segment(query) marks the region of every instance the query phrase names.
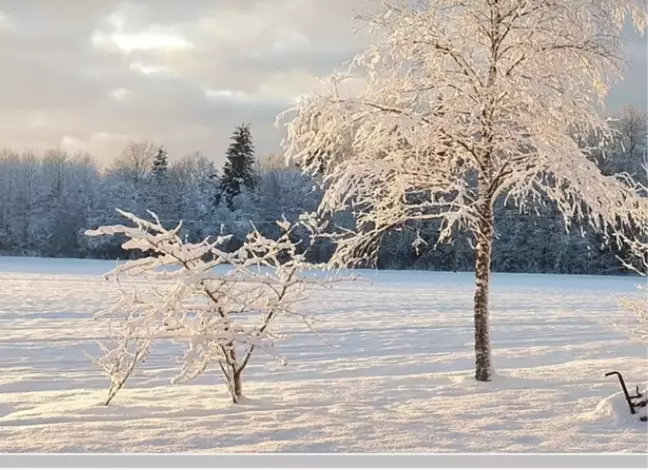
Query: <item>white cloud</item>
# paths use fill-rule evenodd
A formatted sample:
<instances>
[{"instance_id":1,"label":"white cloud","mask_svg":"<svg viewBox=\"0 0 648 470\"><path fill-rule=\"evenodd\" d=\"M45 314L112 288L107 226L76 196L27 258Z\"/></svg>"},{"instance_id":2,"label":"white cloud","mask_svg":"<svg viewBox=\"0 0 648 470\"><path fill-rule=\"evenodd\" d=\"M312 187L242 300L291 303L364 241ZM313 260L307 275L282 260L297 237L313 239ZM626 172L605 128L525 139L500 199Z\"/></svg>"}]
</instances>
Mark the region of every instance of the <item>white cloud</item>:
<instances>
[{"instance_id":1,"label":"white cloud","mask_svg":"<svg viewBox=\"0 0 648 470\"><path fill-rule=\"evenodd\" d=\"M159 75L163 74L168 75L170 71L167 67L163 66L155 65L148 65L137 61L129 63L129 68L137 71L145 75Z\"/></svg>"},{"instance_id":2,"label":"white cloud","mask_svg":"<svg viewBox=\"0 0 648 470\"><path fill-rule=\"evenodd\" d=\"M107 49L116 49L127 55L140 51L179 51L192 49L195 45L182 35L170 28L152 24L143 27L129 26L129 21L141 14L141 9L137 9L137 4L125 3L105 18L105 24L111 29L110 33L100 29L94 31L90 38L92 43L96 47Z\"/></svg>"},{"instance_id":3,"label":"white cloud","mask_svg":"<svg viewBox=\"0 0 648 470\"><path fill-rule=\"evenodd\" d=\"M210 99L224 99L238 101L249 101L253 98L246 93L239 90L219 89L213 89L209 88L205 90L205 96Z\"/></svg>"},{"instance_id":4,"label":"white cloud","mask_svg":"<svg viewBox=\"0 0 648 470\"><path fill-rule=\"evenodd\" d=\"M112 159L117 156L128 142L133 140L137 140L140 136L105 132L96 132L86 138L80 138L68 135L62 137L60 143L60 147L72 155L87 152L93 155L100 153L110 156L111 158L102 159L104 164L109 164Z\"/></svg>"},{"instance_id":5,"label":"white cloud","mask_svg":"<svg viewBox=\"0 0 648 470\"><path fill-rule=\"evenodd\" d=\"M28 126L35 128L46 128L51 126L52 124L51 120L43 113L35 113L28 117Z\"/></svg>"},{"instance_id":6,"label":"white cloud","mask_svg":"<svg viewBox=\"0 0 648 470\"><path fill-rule=\"evenodd\" d=\"M320 75L327 75L365 45L368 39L354 35L353 12L367 8L366 0L186 0L179 2L152 0L0 0L0 65L0 139L7 147L40 149L60 145L63 139L71 148L87 150L105 162L111 160L128 140L149 140L167 146L171 155L181 155L198 150L221 162L233 127L241 122L251 122L258 154L276 151L282 136L273 126L275 115L312 91L321 91ZM621 105L632 102L645 108L646 43L643 39L631 54L636 67L620 87L613 88L611 101ZM353 93L364 84L358 79L349 82L346 92Z\"/></svg>"},{"instance_id":7,"label":"white cloud","mask_svg":"<svg viewBox=\"0 0 648 470\"><path fill-rule=\"evenodd\" d=\"M125 88L121 87L110 91L110 94L114 99L118 101L122 101L126 99L129 94L130 96L131 92Z\"/></svg>"},{"instance_id":8,"label":"white cloud","mask_svg":"<svg viewBox=\"0 0 648 470\"><path fill-rule=\"evenodd\" d=\"M66 150L74 152L79 150L81 142L77 139L73 137L69 136L63 136L61 140L61 147Z\"/></svg>"},{"instance_id":9,"label":"white cloud","mask_svg":"<svg viewBox=\"0 0 648 470\"><path fill-rule=\"evenodd\" d=\"M185 38L177 34L160 32L120 33L107 34L102 32L95 32L91 38L92 43L97 47L109 49L115 47L124 54L128 55L137 51L174 51L191 49L195 46Z\"/></svg>"},{"instance_id":10,"label":"white cloud","mask_svg":"<svg viewBox=\"0 0 648 470\"><path fill-rule=\"evenodd\" d=\"M10 31L15 30L15 25L14 23L8 15L2 11L0 11L0 31Z\"/></svg>"},{"instance_id":11,"label":"white cloud","mask_svg":"<svg viewBox=\"0 0 648 470\"><path fill-rule=\"evenodd\" d=\"M289 101L293 99L296 95L307 94L318 89L320 85L320 81L318 77L306 70L300 69L293 69L291 70L281 71L270 74L258 85L258 94L268 99L275 99Z\"/></svg>"},{"instance_id":12,"label":"white cloud","mask_svg":"<svg viewBox=\"0 0 648 470\"><path fill-rule=\"evenodd\" d=\"M311 43L307 36L299 32L289 30L280 35L280 36L272 42L272 49L278 52L284 52L292 50L303 50L308 48Z\"/></svg>"}]
</instances>

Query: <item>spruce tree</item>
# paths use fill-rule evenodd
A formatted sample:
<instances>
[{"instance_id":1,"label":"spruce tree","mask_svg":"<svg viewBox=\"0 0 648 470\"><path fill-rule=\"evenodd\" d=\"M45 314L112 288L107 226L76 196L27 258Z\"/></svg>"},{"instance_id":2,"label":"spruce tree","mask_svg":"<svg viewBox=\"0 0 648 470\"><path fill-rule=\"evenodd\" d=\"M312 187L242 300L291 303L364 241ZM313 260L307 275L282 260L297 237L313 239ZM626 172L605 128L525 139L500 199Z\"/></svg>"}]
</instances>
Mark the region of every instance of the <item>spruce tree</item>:
<instances>
[{"instance_id":1,"label":"spruce tree","mask_svg":"<svg viewBox=\"0 0 648 470\"><path fill-rule=\"evenodd\" d=\"M173 222L172 218L173 211L170 205L173 202L169 196L170 188L168 174L168 158L167 153L164 147L160 146L154 158L147 189L147 209L154 212L163 220L167 223Z\"/></svg>"},{"instance_id":2,"label":"spruce tree","mask_svg":"<svg viewBox=\"0 0 648 470\"><path fill-rule=\"evenodd\" d=\"M162 145L158 150L153 162L152 171L153 177L158 181L162 180L166 176L168 168L168 161L167 152Z\"/></svg>"},{"instance_id":3,"label":"spruce tree","mask_svg":"<svg viewBox=\"0 0 648 470\"><path fill-rule=\"evenodd\" d=\"M221 179L221 193L231 208L232 199L239 194L244 186L250 189L254 189L256 180L253 167L254 163L254 149L249 124L244 124L236 127L231 139L231 143L227 151L226 156L227 160L223 169L223 175Z\"/></svg>"}]
</instances>

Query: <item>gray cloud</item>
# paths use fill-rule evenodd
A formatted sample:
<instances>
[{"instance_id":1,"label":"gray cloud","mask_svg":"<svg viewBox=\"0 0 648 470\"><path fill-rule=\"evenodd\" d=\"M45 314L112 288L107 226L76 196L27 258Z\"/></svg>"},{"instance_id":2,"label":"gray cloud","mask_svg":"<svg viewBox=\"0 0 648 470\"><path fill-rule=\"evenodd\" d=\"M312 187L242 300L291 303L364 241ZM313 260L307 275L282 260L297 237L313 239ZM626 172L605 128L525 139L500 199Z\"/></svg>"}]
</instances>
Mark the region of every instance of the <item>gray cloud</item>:
<instances>
[{"instance_id":1,"label":"gray cloud","mask_svg":"<svg viewBox=\"0 0 648 470\"><path fill-rule=\"evenodd\" d=\"M316 76L325 75L348 59L362 46L363 39L354 35L353 10L364 8L364 0L141 0L127 2L116 0L0 0L0 146L40 149L60 145L74 150L88 150L104 162L110 161L129 139L144 139L166 145L172 155L179 156L199 149L220 163L233 125L250 121L259 154L277 150L282 133L273 127L275 115L290 105L290 99L310 91L317 84ZM646 109L646 40L632 35L628 51L633 59L627 80L610 93L610 108L631 104ZM164 41L167 49L155 49L155 42Z\"/></svg>"},{"instance_id":2,"label":"gray cloud","mask_svg":"<svg viewBox=\"0 0 648 470\"><path fill-rule=\"evenodd\" d=\"M129 138L146 139L164 144L177 156L200 149L216 160L221 159L233 126L243 121L252 123L258 151L263 153L277 149L281 135L272 125L277 113L288 107L291 98L309 91L316 75L325 74L341 61L350 58L357 46L351 35L350 11L361 1L331 0L321 9L321 3L310 0L190 0L182 2L167 0L140 0L131 3L108 0L58 0L54 2L47 0L0 0L0 61L3 71L0 81L0 139L3 146L40 148L62 145L73 149L87 149L105 161L110 160ZM164 40L171 50L157 50L151 47L153 35Z\"/></svg>"}]
</instances>

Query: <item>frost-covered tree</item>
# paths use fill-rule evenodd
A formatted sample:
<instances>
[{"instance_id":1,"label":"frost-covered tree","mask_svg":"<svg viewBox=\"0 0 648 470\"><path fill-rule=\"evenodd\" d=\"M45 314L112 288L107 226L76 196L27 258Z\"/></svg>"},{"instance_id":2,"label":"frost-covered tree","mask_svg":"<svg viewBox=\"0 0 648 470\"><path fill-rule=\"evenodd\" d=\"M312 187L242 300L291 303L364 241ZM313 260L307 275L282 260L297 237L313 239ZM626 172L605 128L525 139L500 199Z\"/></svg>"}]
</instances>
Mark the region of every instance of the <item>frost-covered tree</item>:
<instances>
[{"instance_id":1,"label":"frost-covered tree","mask_svg":"<svg viewBox=\"0 0 648 470\"><path fill-rule=\"evenodd\" d=\"M645 112L632 107L627 107L614 117L612 127L616 131L614 138L606 152L599 156L603 170L607 175L622 172L627 172L636 180L644 184L648 184L648 175L643 166L645 161L644 157L648 149L648 116Z\"/></svg>"},{"instance_id":2,"label":"frost-covered tree","mask_svg":"<svg viewBox=\"0 0 648 470\"><path fill-rule=\"evenodd\" d=\"M27 255L69 256L78 255L80 248L79 230L85 227L92 205L96 203L99 184L99 173L92 158L87 155L77 155L71 159L63 150L48 150L41 158L30 152L0 151L0 253Z\"/></svg>"},{"instance_id":3,"label":"frost-covered tree","mask_svg":"<svg viewBox=\"0 0 648 470\"><path fill-rule=\"evenodd\" d=\"M632 338L648 344L648 298L646 294L645 286L639 286L638 293L638 298L625 298L620 301L621 305L628 314L628 318L619 324L622 330L624 331Z\"/></svg>"},{"instance_id":4,"label":"frost-covered tree","mask_svg":"<svg viewBox=\"0 0 648 470\"><path fill-rule=\"evenodd\" d=\"M221 191L226 201L231 204L232 199L240 193L244 187L250 189L254 187L256 180L254 172L254 148L251 135L250 126L246 124L236 127L231 139L231 143L226 154L226 162L223 169L223 174L221 178Z\"/></svg>"},{"instance_id":5,"label":"frost-covered tree","mask_svg":"<svg viewBox=\"0 0 648 470\"><path fill-rule=\"evenodd\" d=\"M256 188L248 194L245 205L241 208L244 213L266 237L275 238L279 235L279 229L275 221L285 218L292 223L298 223L300 214L304 212L312 212L316 210L321 196L314 181L296 169L284 167L282 168L275 168L258 174L258 182Z\"/></svg>"},{"instance_id":6,"label":"frost-covered tree","mask_svg":"<svg viewBox=\"0 0 648 470\"><path fill-rule=\"evenodd\" d=\"M213 218L218 190L218 173L213 162L209 161L203 154L198 152L184 157L174 164L169 171L169 192L171 196L171 203L174 207L176 220L183 220L183 228L192 241L197 241L205 237L210 233L219 233L210 224Z\"/></svg>"},{"instance_id":7,"label":"frost-covered tree","mask_svg":"<svg viewBox=\"0 0 648 470\"><path fill-rule=\"evenodd\" d=\"M197 243L186 243L179 235L180 225L171 230L165 229L154 214L152 223L129 213L118 211L135 226L116 225L102 227L87 232L89 236L125 235L124 250L140 250L146 256L119 266L108 276L136 276L145 278L148 288L130 291L123 289L121 300L98 316L112 319L115 343L103 347L105 355L98 362L112 381L106 405L123 386L139 362L145 360L154 341L170 339L187 344L181 369L174 383L194 379L212 367L219 367L234 404L243 398L242 374L255 352L260 349L280 359L273 342L279 337L274 326L279 317L296 317L311 325L309 317L299 311L299 304L308 296L307 286L325 285L333 281L324 275L307 274L304 270L319 270L322 266L309 264L290 237L294 226L285 221L277 222L284 233L275 240L266 238L256 231L249 233L241 247L233 252L222 251L226 236Z\"/></svg>"},{"instance_id":8,"label":"frost-covered tree","mask_svg":"<svg viewBox=\"0 0 648 470\"><path fill-rule=\"evenodd\" d=\"M119 156L113 163L112 167L113 171L118 171L124 179L128 178L133 180L136 185L145 180L151 169L152 163L158 149L153 144L144 141L140 142L133 141L128 143Z\"/></svg>"},{"instance_id":9,"label":"frost-covered tree","mask_svg":"<svg viewBox=\"0 0 648 470\"><path fill-rule=\"evenodd\" d=\"M575 219L603 233L621 232L632 224L631 210L646 211L645 199L639 198L631 180L615 175L605 177L590 156L596 149L582 143L582 136L597 135L599 143L612 139L611 129L601 111L609 84L622 75L621 32L628 17L640 31L646 27L646 2L638 0L383 0L375 13L367 17L375 43L355 58L348 73L335 73L327 90L298 102L285 144L287 158L310 159L310 167L322 172L326 186L320 210L324 214L351 208L355 215L355 231L340 231L335 259L345 265L374 255L383 235L396 226L423 220L440 219L439 241L448 241L457 227L473 234L476 281L474 304L476 380L489 381L492 375L489 316L489 293L494 224L494 202L503 196L524 209L550 202L569 224Z\"/></svg>"}]
</instances>

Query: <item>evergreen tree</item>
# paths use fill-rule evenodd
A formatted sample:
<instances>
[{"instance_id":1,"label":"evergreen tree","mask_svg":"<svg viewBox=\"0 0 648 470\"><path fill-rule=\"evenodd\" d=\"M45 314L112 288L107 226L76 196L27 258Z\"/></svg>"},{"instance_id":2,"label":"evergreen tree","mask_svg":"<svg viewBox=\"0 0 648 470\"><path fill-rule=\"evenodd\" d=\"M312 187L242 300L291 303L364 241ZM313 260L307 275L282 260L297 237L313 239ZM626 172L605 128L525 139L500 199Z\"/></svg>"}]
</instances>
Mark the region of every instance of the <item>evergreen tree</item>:
<instances>
[{"instance_id":1,"label":"evergreen tree","mask_svg":"<svg viewBox=\"0 0 648 470\"><path fill-rule=\"evenodd\" d=\"M302 212L312 212L320 205L323 189L320 176L306 177L293 165L286 165L279 157L256 158L254 191L243 191L229 206L220 197L219 172L208 158L198 152L169 163L165 172L166 152L156 144L131 142L105 171L88 155L69 156L59 148L40 155L0 148L0 254L40 256L77 256L115 259L133 256L122 249L118 238L90 238L83 235L84 229L119 223L116 207L147 217L146 209L152 210L169 226L183 220L180 236L192 242L224 232L233 234L229 249L241 247L252 220L264 236L275 238L279 233L275 220L284 216L293 223ZM504 193L495 204L495 234L492 269L499 272L532 272L578 274L616 274L628 272L615 257L630 261L627 248L620 249L592 231L586 224L572 225L567 231L557 208L546 195L537 195L540 204L533 210L521 210L505 200ZM454 245L436 245L441 224L433 221L417 221L393 228L382 241L377 265L381 268L470 271L474 266L473 239L468 231L455 230ZM646 114L628 109L616 116L619 134L595 157L606 175L626 171L645 182L646 175L639 172L646 149ZM317 250L309 252L312 260L327 261L335 248L334 242L322 238L316 241ZM337 216L332 225L353 229L354 215L351 209ZM160 153L159 164L159 178L154 176L154 159ZM591 147L598 145L594 134L588 141ZM295 230L295 237L306 237L307 233Z\"/></svg>"},{"instance_id":2,"label":"evergreen tree","mask_svg":"<svg viewBox=\"0 0 648 470\"><path fill-rule=\"evenodd\" d=\"M154 157L146 194L147 205L146 209L151 210L156 213L159 218L169 224L175 222L176 216L173 204L175 199L171 197L171 187L169 177L168 159L166 150L161 146Z\"/></svg>"},{"instance_id":3,"label":"evergreen tree","mask_svg":"<svg viewBox=\"0 0 648 470\"><path fill-rule=\"evenodd\" d=\"M158 151L154 159L152 169L152 174L154 178L158 181L162 180L167 175L168 165L168 160L167 153L163 146L161 146Z\"/></svg>"},{"instance_id":4,"label":"evergreen tree","mask_svg":"<svg viewBox=\"0 0 648 470\"><path fill-rule=\"evenodd\" d=\"M226 154L227 160L224 166L223 171L220 188L222 194L230 207L234 197L241 193L244 186L252 190L255 186L256 180L253 167L254 163L254 150L249 124L245 124L236 127L231 139L231 143Z\"/></svg>"}]
</instances>

